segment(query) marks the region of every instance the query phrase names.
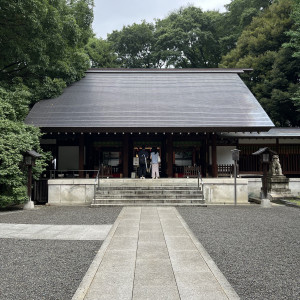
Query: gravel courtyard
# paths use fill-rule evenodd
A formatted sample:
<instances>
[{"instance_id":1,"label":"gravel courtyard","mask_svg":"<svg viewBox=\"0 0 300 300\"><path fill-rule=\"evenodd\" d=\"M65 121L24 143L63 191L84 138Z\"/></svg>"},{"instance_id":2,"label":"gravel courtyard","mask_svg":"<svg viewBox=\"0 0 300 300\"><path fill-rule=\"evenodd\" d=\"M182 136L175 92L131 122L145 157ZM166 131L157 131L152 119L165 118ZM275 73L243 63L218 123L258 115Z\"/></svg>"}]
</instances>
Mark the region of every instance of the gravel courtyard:
<instances>
[{"instance_id":1,"label":"gravel courtyard","mask_svg":"<svg viewBox=\"0 0 300 300\"><path fill-rule=\"evenodd\" d=\"M270 209L264 209L256 204L244 206L236 206L181 207L177 209L181 215L236 291L242 299L292 299L300 299L300 254L299 250L300 242L300 209L282 206L276 206ZM103 241L83 241L14 239L2 238L0 242L0 282L0 300L38 299L65 300L71 299ZM0 223L37 224L78 225L90 225L113 224L123 207L105 207L101 208L79 207L53 207L41 206L32 211L0 211Z\"/></svg>"},{"instance_id":2,"label":"gravel courtyard","mask_svg":"<svg viewBox=\"0 0 300 300\"><path fill-rule=\"evenodd\" d=\"M206 208L178 208L178 210L195 235L199 240L236 291L242 299L260 299L264 300L271 299L287 299L294 300L300 298L300 209L282 206L278 206L267 209L254 204L249 206L210 206Z\"/></svg>"},{"instance_id":3,"label":"gravel courtyard","mask_svg":"<svg viewBox=\"0 0 300 300\"><path fill-rule=\"evenodd\" d=\"M0 300L67 300L72 298L96 254L101 246L102 241L35 240L25 239L12 239L2 238L0 241ZM12 211L0 211L0 223L35 224L78 225L96 225L113 224L122 208L114 208L110 207L98 209L93 209L89 207L53 207L41 206L36 209L31 211L16 210Z\"/></svg>"}]
</instances>

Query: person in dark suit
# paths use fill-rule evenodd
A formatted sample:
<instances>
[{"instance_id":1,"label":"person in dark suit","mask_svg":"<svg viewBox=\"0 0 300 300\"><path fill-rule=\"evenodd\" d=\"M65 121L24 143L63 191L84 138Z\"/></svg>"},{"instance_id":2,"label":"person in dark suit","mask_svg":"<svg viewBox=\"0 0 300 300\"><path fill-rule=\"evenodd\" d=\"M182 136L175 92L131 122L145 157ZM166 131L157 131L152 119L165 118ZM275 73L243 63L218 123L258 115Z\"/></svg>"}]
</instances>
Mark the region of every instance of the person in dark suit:
<instances>
[{"instance_id":1,"label":"person in dark suit","mask_svg":"<svg viewBox=\"0 0 300 300\"><path fill-rule=\"evenodd\" d=\"M138 154L139 160L139 176L141 179L145 179L146 175L147 163L148 156L149 156L147 151L145 150L145 146L143 145L141 150L140 150Z\"/></svg>"}]
</instances>

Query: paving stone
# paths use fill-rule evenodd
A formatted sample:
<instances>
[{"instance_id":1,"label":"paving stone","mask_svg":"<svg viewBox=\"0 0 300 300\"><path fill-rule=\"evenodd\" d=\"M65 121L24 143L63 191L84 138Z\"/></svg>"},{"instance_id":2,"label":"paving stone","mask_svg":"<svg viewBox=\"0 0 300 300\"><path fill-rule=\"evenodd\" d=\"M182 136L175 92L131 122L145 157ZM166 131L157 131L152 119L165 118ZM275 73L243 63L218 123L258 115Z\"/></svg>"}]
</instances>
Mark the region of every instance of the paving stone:
<instances>
[{"instance_id":1,"label":"paving stone","mask_svg":"<svg viewBox=\"0 0 300 300\"><path fill-rule=\"evenodd\" d=\"M200 299L229 299L215 275L218 270L210 268L205 260L208 256L203 257L194 242L194 238L182 222L174 208L160 208L156 207L135 209L134 222L139 221L139 227L127 219L131 214L128 206L119 216L114 226L116 231L112 230L108 237L108 243L107 248L103 248L103 256L95 275L91 276L92 282L88 288L88 293L84 299L93 300L103 299L107 300L114 299L154 300L161 299L177 300ZM76 297L72 300L78 300L83 298Z\"/></svg>"},{"instance_id":2,"label":"paving stone","mask_svg":"<svg viewBox=\"0 0 300 300\"><path fill-rule=\"evenodd\" d=\"M164 286L160 285L152 286L147 285L147 286L140 285L134 285L133 296L132 300L180 300L180 297L178 292L177 289L172 286Z\"/></svg>"}]
</instances>

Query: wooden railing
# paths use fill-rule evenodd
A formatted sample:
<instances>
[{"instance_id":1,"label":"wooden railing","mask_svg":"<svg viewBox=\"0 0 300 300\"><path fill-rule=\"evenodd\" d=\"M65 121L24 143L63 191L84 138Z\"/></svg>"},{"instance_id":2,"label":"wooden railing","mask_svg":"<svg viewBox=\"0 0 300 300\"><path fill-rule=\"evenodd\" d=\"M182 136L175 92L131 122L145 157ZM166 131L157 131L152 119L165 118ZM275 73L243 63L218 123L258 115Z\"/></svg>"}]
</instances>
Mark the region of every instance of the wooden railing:
<instances>
[{"instance_id":1,"label":"wooden railing","mask_svg":"<svg viewBox=\"0 0 300 300\"><path fill-rule=\"evenodd\" d=\"M234 165L232 164L219 164L218 167L218 177L232 177L234 172Z\"/></svg>"},{"instance_id":2,"label":"wooden railing","mask_svg":"<svg viewBox=\"0 0 300 300\"><path fill-rule=\"evenodd\" d=\"M97 172L100 170L99 177L101 178L114 177L114 175L119 173L119 168L118 166L114 167L114 166L101 165L99 169L99 170L50 170L50 178L79 178L94 178L97 176Z\"/></svg>"},{"instance_id":3,"label":"wooden railing","mask_svg":"<svg viewBox=\"0 0 300 300\"><path fill-rule=\"evenodd\" d=\"M183 176L187 178L197 178L198 176L199 171L201 174L201 167L199 166L184 166L184 172Z\"/></svg>"}]
</instances>

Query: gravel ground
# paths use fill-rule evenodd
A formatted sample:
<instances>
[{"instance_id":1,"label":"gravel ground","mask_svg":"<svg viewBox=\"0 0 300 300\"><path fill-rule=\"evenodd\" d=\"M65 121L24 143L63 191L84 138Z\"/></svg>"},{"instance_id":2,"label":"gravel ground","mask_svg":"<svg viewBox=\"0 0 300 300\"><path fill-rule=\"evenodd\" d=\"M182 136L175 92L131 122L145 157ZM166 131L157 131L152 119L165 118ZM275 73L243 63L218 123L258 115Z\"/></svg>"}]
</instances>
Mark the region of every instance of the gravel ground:
<instances>
[{"instance_id":1,"label":"gravel ground","mask_svg":"<svg viewBox=\"0 0 300 300\"><path fill-rule=\"evenodd\" d=\"M0 239L0 300L67 300L72 298L102 243L102 241L72 241L50 240L38 240ZM16 210L16 209L10 211L6 210L0 211L0 223L39 224L80 225L90 225L113 224L121 210L121 207L105 207L101 208L79 207L61 207L41 206L31 211Z\"/></svg>"},{"instance_id":2,"label":"gravel ground","mask_svg":"<svg viewBox=\"0 0 300 300\"><path fill-rule=\"evenodd\" d=\"M204 208L183 207L178 210L195 235L202 244L228 280L242 299L272 299L276 300L285 299L295 300L300 298L300 219L300 209L282 206L277 206L269 209L261 208L258 204L249 206L211 206Z\"/></svg>"},{"instance_id":3,"label":"gravel ground","mask_svg":"<svg viewBox=\"0 0 300 300\"><path fill-rule=\"evenodd\" d=\"M74 207L70 206L35 206L35 210L18 210L14 209L10 211L0 211L0 223L32 224L45 224L68 225L90 225L113 224L123 207L106 207L92 208L88 206L78 206Z\"/></svg>"},{"instance_id":4,"label":"gravel ground","mask_svg":"<svg viewBox=\"0 0 300 300\"><path fill-rule=\"evenodd\" d=\"M103 242L97 241L69 241L47 240L28 240L0 239L0 247L1 251L0 260L0 300L64 300L71 299L100 247Z\"/></svg>"}]
</instances>

